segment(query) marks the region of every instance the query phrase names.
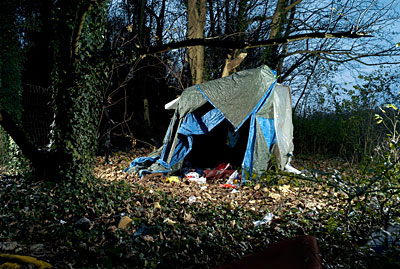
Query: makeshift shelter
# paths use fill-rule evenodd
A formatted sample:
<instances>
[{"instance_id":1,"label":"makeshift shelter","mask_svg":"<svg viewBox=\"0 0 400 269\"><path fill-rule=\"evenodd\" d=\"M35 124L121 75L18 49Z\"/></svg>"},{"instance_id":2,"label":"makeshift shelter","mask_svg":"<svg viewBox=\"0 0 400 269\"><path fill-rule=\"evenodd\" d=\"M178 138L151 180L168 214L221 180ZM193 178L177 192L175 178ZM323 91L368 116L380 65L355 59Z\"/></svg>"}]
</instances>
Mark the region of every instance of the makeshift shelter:
<instances>
[{"instance_id":1,"label":"makeshift shelter","mask_svg":"<svg viewBox=\"0 0 400 269\"><path fill-rule=\"evenodd\" d=\"M293 133L291 99L290 87L276 83L276 74L266 66L261 67L238 72L226 77L214 80L190 87L184 90L180 97L166 105L166 108L175 108L175 112L170 123L161 147L147 157L140 157L134 160L126 170L130 172L147 173L172 173L181 169L184 162L190 155L194 145L204 137L209 137L210 143L219 144L218 149L206 149L208 142L202 142L198 148L205 153L202 157L208 160L211 156L228 154L224 160L229 163L231 157L240 157L242 169L242 176L249 177L260 175L269 168L269 162L273 153L278 169L284 169L289 163L293 148ZM239 145L239 140L244 138L242 149L234 151ZM193 155L192 160L197 159Z\"/></svg>"}]
</instances>

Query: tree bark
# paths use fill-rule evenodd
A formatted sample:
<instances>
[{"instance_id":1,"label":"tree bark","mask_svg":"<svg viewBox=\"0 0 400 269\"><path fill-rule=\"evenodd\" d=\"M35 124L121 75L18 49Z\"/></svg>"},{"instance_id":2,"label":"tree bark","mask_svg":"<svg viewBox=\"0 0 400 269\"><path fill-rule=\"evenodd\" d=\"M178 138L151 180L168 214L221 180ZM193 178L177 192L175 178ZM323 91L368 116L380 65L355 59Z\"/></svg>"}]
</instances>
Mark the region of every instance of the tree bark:
<instances>
[{"instance_id":1,"label":"tree bark","mask_svg":"<svg viewBox=\"0 0 400 269\"><path fill-rule=\"evenodd\" d=\"M287 12L285 8L288 4L288 0L278 0L276 6L274 14L272 18L271 27L269 37L269 39L275 39L279 38L283 36L283 28L286 21L286 16ZM273 45L267 47L264 54L265 60L267 65L271 68L277 70L279 63L278 55L279 56L279 45ZM280 73L277 74L280 75Z\"/></svg>"},{"instance_id":2,"label":"tree bark","mask_svg":"<svg viewBox=\"0 0 400 269\"><path fill-rule=\"evenodd\" d=\"M188 0L188 39L200 39L204 38L204 31L206 16L206 0ZM199 84L203 81L204 65L204 46L194 46L188 48L188 58L191 71L192 79L192 84Z\"/></svg>"},{"instance_id":3,"label":"tree bark","mask_svg":"<svg viewBox=\"0 0 400 269\"><path fill-rule=\"evenodd\" d=\"M223 69L221 77L225 77L229 75L231 71L235 69L236 67L240 65L240 63L244 60L247 55L247 53L240 53L236 58L232 59L231 60L232 56L230 55L228 55L228 59L225 60L225 64Z\"/></svg>"}]
</instances>

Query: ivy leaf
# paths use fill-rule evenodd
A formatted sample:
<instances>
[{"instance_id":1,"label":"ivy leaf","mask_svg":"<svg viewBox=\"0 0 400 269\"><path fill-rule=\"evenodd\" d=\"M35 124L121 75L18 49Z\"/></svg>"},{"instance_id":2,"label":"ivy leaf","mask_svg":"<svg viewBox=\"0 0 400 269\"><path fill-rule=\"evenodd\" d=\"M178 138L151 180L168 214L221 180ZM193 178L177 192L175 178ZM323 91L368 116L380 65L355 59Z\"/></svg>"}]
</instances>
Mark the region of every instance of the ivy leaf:
<instances>
[{"instance_id":1,"label":"ivy leaf","mask_svg":"<svg viewBox=\"0 0 400 269\"><path fill-rule=\"evenodd\" d=\"M391 108L395 110L399 109L394 105L392 104L388 104L384 106L387 108Z\"/></svg>"}]
</instances>

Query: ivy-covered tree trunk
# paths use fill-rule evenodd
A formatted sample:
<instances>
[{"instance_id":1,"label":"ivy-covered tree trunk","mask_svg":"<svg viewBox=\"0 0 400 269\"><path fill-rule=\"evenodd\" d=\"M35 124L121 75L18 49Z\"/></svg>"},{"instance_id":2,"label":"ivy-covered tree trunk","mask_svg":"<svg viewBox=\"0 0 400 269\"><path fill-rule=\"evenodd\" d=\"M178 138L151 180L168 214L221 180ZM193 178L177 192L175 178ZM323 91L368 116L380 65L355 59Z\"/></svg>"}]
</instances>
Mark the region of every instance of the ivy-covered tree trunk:
<instances>
[{"instance_id":1,"label":"ivy-covered tree trunk","mask_svg":"<svg viewBox=\"0 0 400 269\"><path fill-rule=\"evenodd\" d=\"M59 15L60 21L59 30L57 38L58 50L58 57L56 65L56 75L54 80L55 100L56 108L54 147L56 154L54 166L57 170L57 175L64 179L78 181L84 181L92 177L93 168L97 137L97 129L99 120L100 94L101 85L104 80L106 67L95 63L91 58L93 53L102 47L104 40L106 13L105 2L94 2L87 0L80 0L70 1L66 0L60 2L60 11Z\"/></svg>"},{"instance_id":2,"label":"ivy-covered tree trunk","mask_svg":"<svg viewBox=\"0 0 400 269\"><path fill-rule=\"evenodd\" d=\"M21 50L17 33L16 20L19 15L17 11L19 2L9 1L1 1L1 10L0 23L1 31L0 56L1 87L0 104L0 123L11 136L31 162L34 170L39 176L49 179L69 180L80 182L90 179L92 175L96 146L100 102L99 94L107 73L106 63L97 60L94 56L96 52L102 49L105 35L106 11L106 1L80 0L63 0L55 2L44 2L49 10L52 10L54 38L51 43L53 47L49 48L49 52L56 51L52 65L54 70L44 69L40 72L51 72L51 84L54 91L54 101L55 119L53 143L52 148L48 151L39 150L30 140L25 131L19 123L21 99ZM32 46L38 45L32 42Z\"/></svg>"}]
</instances>

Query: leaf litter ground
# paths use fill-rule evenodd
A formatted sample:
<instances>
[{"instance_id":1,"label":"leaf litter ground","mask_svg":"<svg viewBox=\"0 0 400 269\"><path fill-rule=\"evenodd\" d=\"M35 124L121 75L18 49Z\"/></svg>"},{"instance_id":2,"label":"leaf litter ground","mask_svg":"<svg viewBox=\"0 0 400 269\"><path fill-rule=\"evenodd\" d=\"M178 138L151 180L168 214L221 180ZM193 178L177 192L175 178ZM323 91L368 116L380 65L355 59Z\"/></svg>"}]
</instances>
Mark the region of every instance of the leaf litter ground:
<instances>
[{"instance_id":1,"label":"leaf litter ground","mask_svg":"<svg viewBox=\"0 0 400 269\"><path fill-rule=\"evenodd\" d=\"M189 180L185 178L180 179L180 182L168 182L165 176L159 174L151 175L147 175L143 178L133 175L129 175L122 171L128 166L132 159L145 153L147 151L143 150L138 152L123 153L119 153L111 158L113 165L105 164L99 156L94 175L107 181L123 180L140 185L152 191L161 191L175 198L182 203L188 202L191 200L197 205L202 206L210 203L221 206L239 207L249 211L257 212L261 213L266 212L270 212L278 216L280 211L293 207L299 207L313 209L320 209L328 205L328 203L323 194L314 188L303 186L290 185L290 174L279 174L271 173L269 180L271 182L250 182L234 191L232 188L223 188L218 186L225 183L226 179L207 180L207 184L200 184ZM195 197L195 199L189 199L191 197ZM303 163L307 162L303 159Z\"/></svg>"},{"instance_id":2,"label":"leaf litter ground","mask_svg":"<svg viewBox=\"0 0 400 269\"><path fill-rule=\"evenodd\" d=\"M327 184L330 174L322 174L312 179L295 177L290 174L270 172L266 177L257 182L249 182L236 190L218 187L227 180L212 180L203 185L182 178L179 182L166 182L165 177L160 175L150 175L142 179L122 172L134 158L149 153L145 148L133 151L115 153L111 160L113 164L105 164L103 157L98 157L94 173L99 180L85 189L74 188L67 184L62 186L41 182L35 182L19 177L10 177L1 179L1 226L6 228L1 232L0 252L28 255L43 259L60 268L143 268L197 268L212 267L226 263L266 247L271 243L289 237L305 234L316 236L321 248L323 259L326 266L339 262L338 255L345 257L346 248L334 237L340 218L334 218L344 213L339 204L347 197L332 185ZM302 158L293 163L299 169L317 165L310 159ZM339 163L328 159L318 164L318 171L323 171ZM257 225L253 222L262 220L268 213L270 217L264 224ZM126 222L120 225L123 218Z\"/></svg>"}]
</instances>

